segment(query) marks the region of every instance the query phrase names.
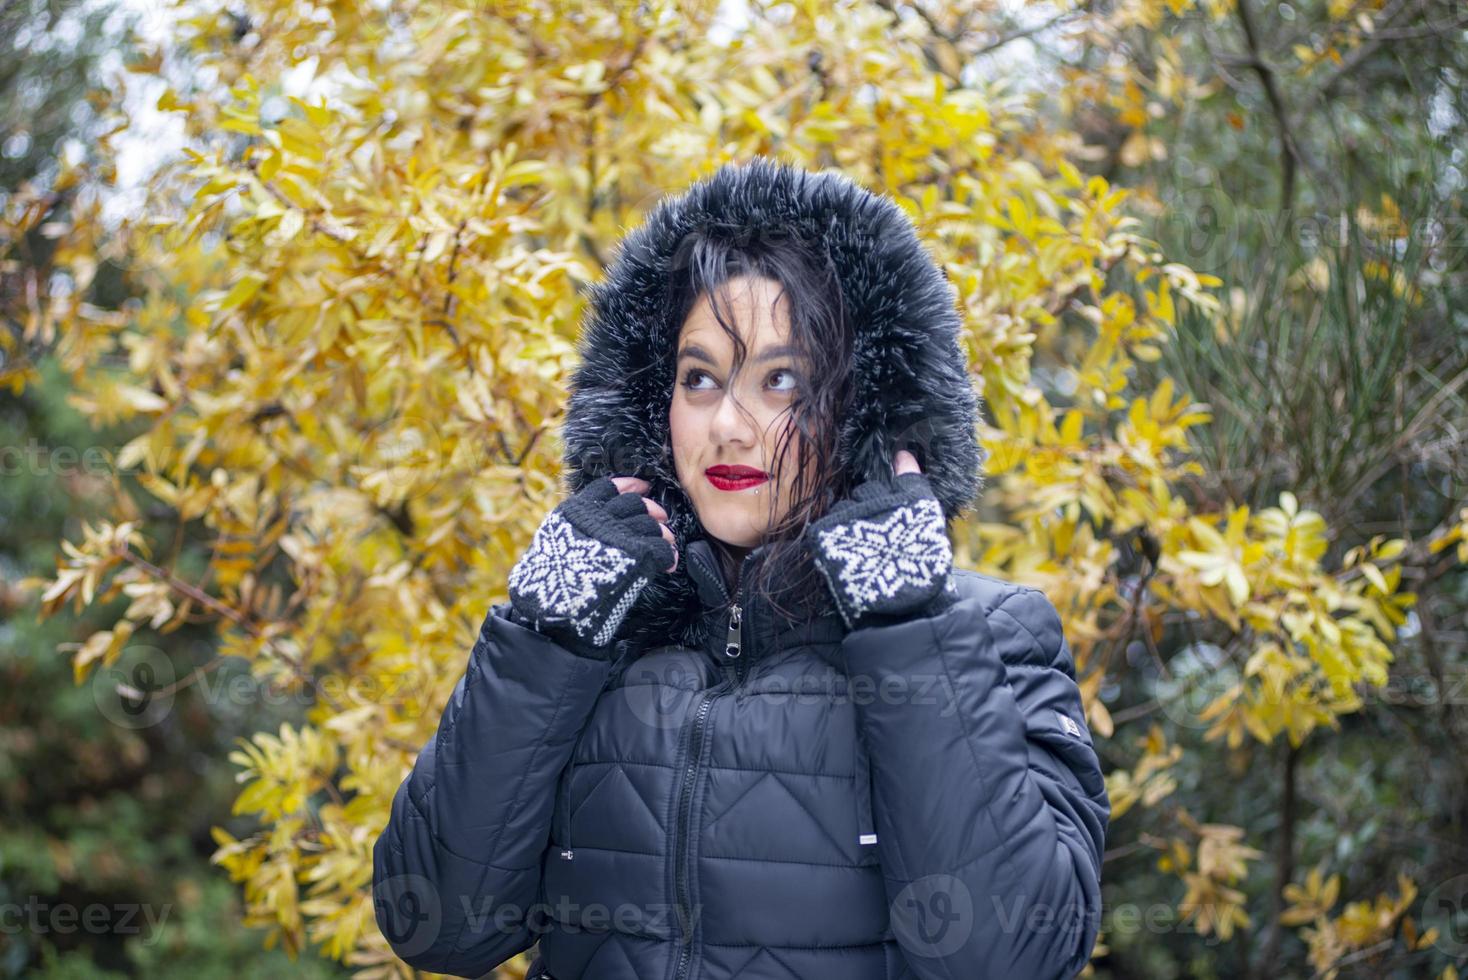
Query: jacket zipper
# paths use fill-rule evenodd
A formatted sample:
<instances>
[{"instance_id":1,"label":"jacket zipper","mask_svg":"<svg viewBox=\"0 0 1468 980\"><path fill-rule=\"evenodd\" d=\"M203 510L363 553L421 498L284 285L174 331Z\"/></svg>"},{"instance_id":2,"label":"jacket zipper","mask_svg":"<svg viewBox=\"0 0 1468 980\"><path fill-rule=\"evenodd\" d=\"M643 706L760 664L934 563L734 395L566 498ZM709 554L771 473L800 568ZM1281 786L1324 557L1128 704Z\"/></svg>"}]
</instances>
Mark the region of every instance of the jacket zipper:
<instances>
[{"instance_id":1,"label":"jacket zipper","mask_svg":"<svg viewBox=\"0 0 1468 980\"><path fill-rule=\"evenodd\" d=\"M691 965L694 929L689 923L691 918L689 873L690 853L692 849L691 820L691 794L701 756L704 727L714 701L728 691L708 690L700 693L700 700L691 729L688 762L684 768L680 793L677 832L678 848L675 871L676 899L680 912L680 921L684 927L684 936L674 980L685 980ZM729 675L730 689L736 691L744 676L743 611L741 605L744 575L741 566L740 583L729 612L726 636L724 671Z\"/></svg>"},{"instance_id":2,"label":"jacket zipper","mask_svg":"<svg viewBox=\"0 0 1468 980\"><path fill-rule=\"evenodd\" d=\"M726 667L732 662L734 669L734 675L736 686L743 680L749 658L743 655L743 614L742 601L744 597L746 574L742 564L736 591L729 613L724 654ZM745 565L750 557L746 556ZM726 589L724 597L728 598Z\"/></svg>"},{"instance_id":3,"label":"jacket zipper","mask_svg":"<svg viewBox=\"0 0 1468 980\"><path fill-rule=\"evenodd\" d=\"M707 692L700 692L701 700L691 730L688 761L685 767L680 792L678 821L679 843L675 866L676 896L684 937L675 978L686 978L692 949L693 928L690 924L691 914L689 898L688 867L691 844L689 829L691 810L691 788L695 778L703 737L703 727L715 696Z\"/></svg>"},{"instance_id":4,"label":"jacket zipper","mask_svg":"<svg viewBox=\"0 0 1468 980\"><path fill-rule=\"evenodd\" d=\"M725 649L726 667L732 663L735 673L736 682L743 679L743 665L746 661L741 659L743 644L742 620L743 616L741 605L736 602L731 607L728 623Z\"/></svg>"}]
</instances>

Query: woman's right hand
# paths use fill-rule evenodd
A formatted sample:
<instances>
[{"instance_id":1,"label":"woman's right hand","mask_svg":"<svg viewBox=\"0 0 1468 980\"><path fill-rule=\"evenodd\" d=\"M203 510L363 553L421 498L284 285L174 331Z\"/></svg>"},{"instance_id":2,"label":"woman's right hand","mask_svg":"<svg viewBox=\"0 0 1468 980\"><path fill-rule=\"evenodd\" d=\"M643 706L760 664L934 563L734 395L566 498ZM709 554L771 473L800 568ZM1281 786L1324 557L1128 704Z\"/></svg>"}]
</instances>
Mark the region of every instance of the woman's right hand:
<instances>
[{"instance_id":1,"label":"woman's right hand","mask_svg":"<svg viewBox=\"0 0 1468 980\"><path fill-rule=\"evenodd\" d=\"M648 512L660 525L661 535L673 549L674 562L665 570L670 573L676 570L680 559L676 546L676 538L666 523L669 517L665 509L655 500L644 495L652 488L647 480L630 476L611 477L612 481L622 493L632 492L640 495Z\"/></svg>"},{"instance_id":2,"label":"woman's right hand","mask_svg":"<svg viewBox=\"0 0 1468 980\"><path fill-rule=\"evenodd\" d=\"M674 534L665 524L669 514L655 501L643 496L651 484L637 477L600 477L554 508L536 531L532 543L512 570L509 579L510 602L519 616L538 630L565 633L597 651L605 651L637 596L656 573L676 570L679 561Z\"/></svg>"}]
</instances>

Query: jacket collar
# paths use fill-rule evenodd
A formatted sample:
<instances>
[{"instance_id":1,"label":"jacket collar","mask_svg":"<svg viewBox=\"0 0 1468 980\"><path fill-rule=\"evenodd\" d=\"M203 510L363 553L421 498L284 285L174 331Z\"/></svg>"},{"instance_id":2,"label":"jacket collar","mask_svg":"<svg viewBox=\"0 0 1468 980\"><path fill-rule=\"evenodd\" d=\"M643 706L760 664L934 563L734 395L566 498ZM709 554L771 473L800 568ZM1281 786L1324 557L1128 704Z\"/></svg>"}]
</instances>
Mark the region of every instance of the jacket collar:
<instances>
[{"instance_id":1,"label":"jacket collar","mask_svg":"<svg viewBox=\"0 0 1468 980\"><path fill-rule=\"evenodd\" d=\"M833 604L812 615L792 618L774 608L767 598L744 589L742 584L753 581L760 564L769 553L768 545L761 544L745 555L741 566L739 595L735 597L741 610L741 658L760 659L774 651L796 645L839 645L845 634L845 626ZM733 662L727 651L732 600L711 543L704 537L686 545L687 575L695 586L703 622L702 647L723 663ZM783 580L777 576L775 583L777 589Z\"/></svg>"}]
</instances>

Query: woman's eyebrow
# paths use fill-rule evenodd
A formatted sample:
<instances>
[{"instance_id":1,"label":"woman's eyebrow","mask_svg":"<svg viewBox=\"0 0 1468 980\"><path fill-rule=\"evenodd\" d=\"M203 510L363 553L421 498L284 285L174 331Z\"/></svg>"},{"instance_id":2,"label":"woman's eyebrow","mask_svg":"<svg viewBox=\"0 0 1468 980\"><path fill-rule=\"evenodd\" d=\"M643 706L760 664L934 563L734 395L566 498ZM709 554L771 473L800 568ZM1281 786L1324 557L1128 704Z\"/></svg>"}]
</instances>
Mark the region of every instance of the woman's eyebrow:
<instances>
[{"instance_id":1,"label":"woman's eyebrow","mask_svg":"<svg viewBox=\"0 0 1468 980\"><path fill-rule=\"evenodd\" d=\"M700 360L717 367L717 363L709 353L697 344L690 343L684 346L678 354L677 358L680 362L685 359L690 358ZM753 359L757 363L784 357L793 357L798 353L795 347L791 345L777 345L764 350Z\"/></svg>"}]
</instances>

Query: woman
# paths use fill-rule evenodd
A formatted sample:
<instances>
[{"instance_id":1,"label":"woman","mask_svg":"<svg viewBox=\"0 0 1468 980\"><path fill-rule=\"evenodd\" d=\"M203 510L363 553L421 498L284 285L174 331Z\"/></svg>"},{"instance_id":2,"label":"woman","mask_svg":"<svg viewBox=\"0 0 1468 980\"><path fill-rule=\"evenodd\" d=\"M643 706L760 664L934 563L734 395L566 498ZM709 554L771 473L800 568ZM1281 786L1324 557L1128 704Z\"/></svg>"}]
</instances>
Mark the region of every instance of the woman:
<instances>
[{"instance_id":1,"label":"woman","mask_svg":"<svg viewBox=\"0 0 1468 980\"><path fill-rule=\"evenodd\" d=\"M726 167L660 206L628 236L591 301L564 431L570 496L550 513L510 574L509 601L491 609L437 732L400 788L374 852L376 920L398 956L420 969L475 977L540 941L530 976L570 980L890 980L894 978L1071 977L1086 964L1099 929L1101 856L1110 809L1057 612L1041 591L953 567L948 527L980 491L977 398L967 376L952 292L900 209L845 178L759 159Z\"/></svg>"}]
</instances>

